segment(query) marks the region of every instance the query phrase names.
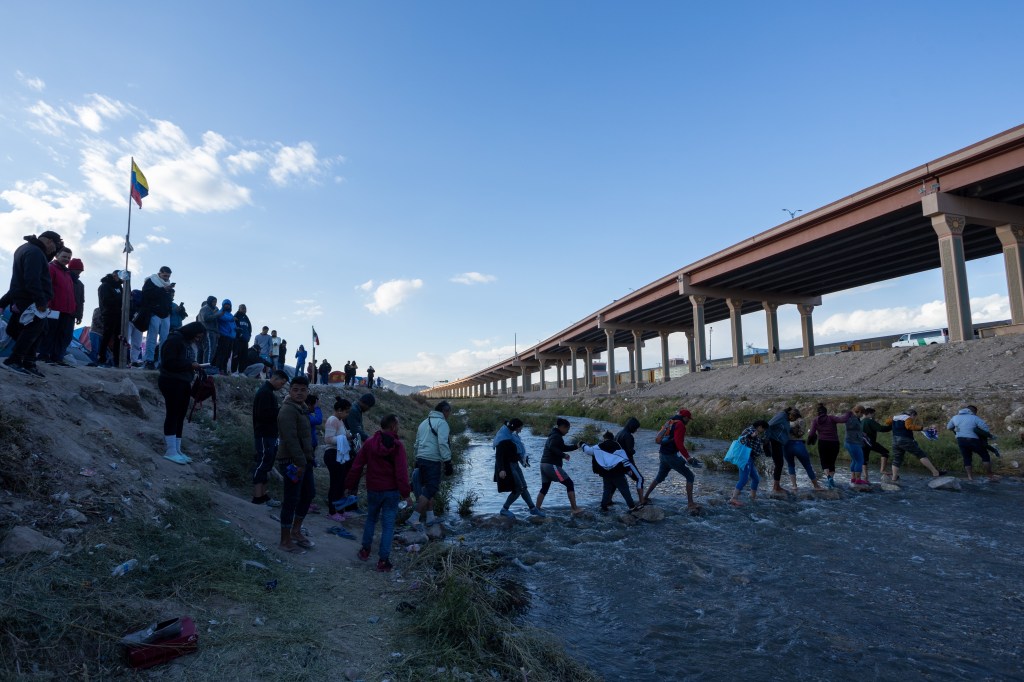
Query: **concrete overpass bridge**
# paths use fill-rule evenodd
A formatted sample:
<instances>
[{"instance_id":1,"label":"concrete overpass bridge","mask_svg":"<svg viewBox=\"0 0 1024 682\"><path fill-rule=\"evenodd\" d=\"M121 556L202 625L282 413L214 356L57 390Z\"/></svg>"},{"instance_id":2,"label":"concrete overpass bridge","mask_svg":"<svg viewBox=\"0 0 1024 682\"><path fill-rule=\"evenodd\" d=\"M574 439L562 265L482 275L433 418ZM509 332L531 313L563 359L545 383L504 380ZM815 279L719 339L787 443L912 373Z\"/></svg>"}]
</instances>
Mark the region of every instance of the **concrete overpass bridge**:
<instances>
[{"instance_id":1,"label":"concrete overpass bridge","mask_svg":"<svg viewBox=\"0 0 1024 682\"><path fill-rule=\"evenodd\" d=\"M685 333L691 370L707 361L706 325L729 319L733 363L742 364L744 355L742 313L765 311L770 361L778 361L778 307L795 304L800 311L804 356L813 355L813 314L823 295L941 267L950 341L967 341L973 337L965 261L1003 253L1013 327L1024 332L1024 129L1021 125L870 187L756 235L677 270L609 304L528 349L473 374L423 392L432 396L459 397L531 391L533 374L539 374L540 389L546 388L545 369L558 366L556 385L580 389L579 360L584 360L583 386L592 386L591 359L604 352L609 376L615 376L614 348L627 348L632 381L640 383L644 342L659 338L662 367L669 367L668 334ZM615 393L615 382L609 381L608 393Z\"/></svg>"}]
</instances>

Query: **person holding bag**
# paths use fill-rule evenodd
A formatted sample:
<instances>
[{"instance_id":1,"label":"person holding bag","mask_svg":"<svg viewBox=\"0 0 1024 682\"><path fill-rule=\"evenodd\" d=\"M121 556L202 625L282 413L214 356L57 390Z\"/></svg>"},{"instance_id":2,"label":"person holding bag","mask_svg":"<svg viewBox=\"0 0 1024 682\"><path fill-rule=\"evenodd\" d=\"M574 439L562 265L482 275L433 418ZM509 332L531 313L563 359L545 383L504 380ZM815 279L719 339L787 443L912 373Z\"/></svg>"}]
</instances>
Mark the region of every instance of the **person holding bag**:
<instances>
[{"instance_id":1,"label":"person holding bag","mask_svg":"<svg viewBox=\"0 0 1024 682\"><path fill-rule=\"evenodd\" d=\"M352 466L351 446L348 432L343 422L351 410L351 402L338 396L333 406L333 413L327 420L324 430L324 441L326 449L323 455L323 461L330 474L330 482L327 496L328 508L331 512L330 519L340 522L345 520L347 511L356 510L355 500L345 497L345 480Z\"/></svg>"},{"instance_id":2,"label":"person holding bag","mask_svg":"<svg viewBox=\"0 0 1024 682\"><path fill-rule=\"evenodd\" d=\"M736 459L737 466L740 466L739 479L728 503L735 507L743 506L738 498L740 493L746 485L749 478L751 487L750 497L752 502L756 502L756 495L760 480L757 470L757 458L764 455L765 435L769 427L768 422L764 420L757 420L743 431L737 441L733 443L734 447L738 444L749 449L749 453L742 467ZM730 448L731 455L734 448Z\"/></svg>"}]
</instances>

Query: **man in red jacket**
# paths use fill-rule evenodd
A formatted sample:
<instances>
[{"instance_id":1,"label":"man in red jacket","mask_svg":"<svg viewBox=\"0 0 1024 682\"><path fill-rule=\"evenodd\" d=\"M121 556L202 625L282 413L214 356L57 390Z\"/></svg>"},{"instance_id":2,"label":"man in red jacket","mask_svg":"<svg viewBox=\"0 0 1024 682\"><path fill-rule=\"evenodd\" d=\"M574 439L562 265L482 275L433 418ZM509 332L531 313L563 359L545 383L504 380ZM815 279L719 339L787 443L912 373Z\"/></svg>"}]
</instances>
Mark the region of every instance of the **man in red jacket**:
<instances>
[{"instance_id":1,"label":"man in red jacket","mask_svg":"<svg viewBox=\"0 0 1024 682\"><path fill-rule=\"evenodd\" d=\"M366 467L366 480L368 511L363 533L362 546L358 553L359 558L364 561L368 560L377 521L380 516L382 527L377 570L383 572L391 571L393 566L389 559L399 501L403 498L410 497L412 492L408 477L407 453L397 433L398 416L390 413L381 420L379 430L362 445L344 482L349 494L356 494L364 466Z\"/></svg>"},{"instance_id":2,"label":"man in red jacket","mask_svg":"<svg viewBox=\"0 0 1024 682\"><path fill-rule=\"evenodd\" d=\"M66 246L59 249L53 261L48 264L53 293L49 306L51 317L47 318L43 337L41 341L39 359L58 366L71 367L63 359L72 337L76 310L75 289L68 265L72 257L72 250ZM58 313L58 317L53 317L53 313Z\"/></svg>"}]
</instances>

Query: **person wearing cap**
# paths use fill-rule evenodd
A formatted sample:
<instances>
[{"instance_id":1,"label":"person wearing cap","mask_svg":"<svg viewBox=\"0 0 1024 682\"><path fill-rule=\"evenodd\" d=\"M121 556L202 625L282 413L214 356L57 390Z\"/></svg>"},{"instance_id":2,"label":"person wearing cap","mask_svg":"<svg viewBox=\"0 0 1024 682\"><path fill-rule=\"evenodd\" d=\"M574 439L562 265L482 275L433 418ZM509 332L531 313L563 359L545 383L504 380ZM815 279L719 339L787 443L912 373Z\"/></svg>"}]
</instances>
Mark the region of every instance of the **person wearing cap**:
<instances>
[{"instance_id":1,"label":"person wearing cap","mask_svg":"<svg viewBox=\"0 0 1024 682\"><path fill-rule=\"evenodd\" d=\"M786 492L780 483L783 469L784 456L790 436L790 422L800 419L802 415L797 408L789 406L774 415L768 422L767 439L768 453L771 457L773 462L773 492Z\"/></svg>"},{"instance_id":2,"label":"person wearing cap","mask_svg":"<svg viewBox=\"0 0 1024 682\"><path fill-rule=\"evenodd\" d=\"M893 441L892 468L891 480L895 483L900 480L900 471L905 453L914 454L929 471L934 478L946 474L947 472L936 468L931 462L927 455L916 442L914 435L914 431L922 431L926 428L919 419L916 409L910 408L904 412L889 419L886 423L892 426Z\"/></svg>"},{"instance_id":3,"label":"person wearing cap","mask_svg":"<svg viewBox=\"0 0 1024 682\"><path fill-rule=\"evenodd\" d=\"M693 496L693 486L695 477L689 466L699 467L703 464L691 456L685 446L686 425L692 420L692 413L687 409L683 408L667 422L664 428L667 432L665 436L660 442L659 453L659 470L656 476L641 499L641 504L647 504L650 495L657 485L666 479L671 470L682 474L686 480L687 505L689 510L694 511L700 510L700 506L695 503Z\"/></svg>"},{"instance_id":4,"label":"person wearing cap","mask_svg":"<svg viewBox=\"0 0 1024 682\"><path fill-rule=\"evenodd\" d=\"M125 284L122 271L115 271L102 277L98 292L99 309L102 322L102 337L98 348L97 363L102 366L108 365L107 356L109 350L112 354L112 360L109 364L118 368L120 360L119 346L121 337L122 311L123 302L122 297Z\"/></svg>"},{"instance_id":5,"label":"person wearing cap","mask_svg":"<svg viewBox=\"0 0 1024 682\"><path fill-rule=\"evenodd\" d=\"M73 334L75 310L75 297L73 280L67 267L73 255L70 248L63 246L58 249L55 259L48 264L53 293L49 306L51 312L59 313L59 317L47 317L44 335L40 342L39 359L51 364L66 367L72 367L63 360Z\"/></svg>"},{"instance_id":6,"label":"person wearing cap","mask_svg":"<svg viewBox=\"0 0 1024 682\"><path fill-rule=\"evenodd\" d=\"M146 340L145 363L145 369L155 369L156 349L166 341L169 333L171 307L173 303L173 294L174 284L170 282L171 270L168 266L162 266L156 274L150 276L145 282L142 289L142 307L139 314L148 316L149 321Z\"/></svg>"},{"instance_id":7,"label":"person wearing cap","mask_svg":"<svg viewBox=\"0 0 1024 682\"><path fill-rule=\"evenodd\" d=\"M36 366L36 352L44 330L44 321L53 292L48 263L50 259L63 245L60 235L52 231L46 231L38 236L28 235L23 238L25 242L14 252L9 292L4 298L9 301L12 308L12 316L6 331L15 342L10 355L1 365L14 373L35 375L40 378L44 376Z\"/></svg>"},{"instance_id":8,"label":"person wearing cap","mask_svg":"<svg viewBox=\"0 0 1024 682\"><path fill-rule=\"evenodd\" d=\"M415 512L408 522L416 524L417 518L421 524L425 521L426 525L434 525L440 521L434 517L433 500L440 488L442 468L446 476L454 473L451 461L450 428L447 421L452 409L451 405L446 401L440 401L423 421L419 424L413 450L415 459L415 470L414 477L417 477L419 489ZM368 397L373 398L372 394L364 394L364 398Z\"/></svg>"},{"instance_id":9,"label":"person wearing cap","mask_svg":"<svg viewBox=\"0 0 1024 682\"><path fill-rule=\"evenodd\" d=\"M220 311L217 297L210 295L201 306L196 319L204 325L205 331L201 353L201 362L207 364L212 363L216 355L216 351L219 335L219 321Z\"/></svg>"}]
</instances>

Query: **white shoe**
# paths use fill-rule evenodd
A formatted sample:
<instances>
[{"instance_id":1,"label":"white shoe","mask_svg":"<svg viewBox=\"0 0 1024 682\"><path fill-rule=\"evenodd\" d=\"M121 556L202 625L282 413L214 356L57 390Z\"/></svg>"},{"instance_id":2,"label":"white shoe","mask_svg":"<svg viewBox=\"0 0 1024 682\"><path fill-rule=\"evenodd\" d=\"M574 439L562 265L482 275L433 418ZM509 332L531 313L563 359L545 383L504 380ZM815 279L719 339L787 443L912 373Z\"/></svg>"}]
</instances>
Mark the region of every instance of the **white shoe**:
<instances>
[{"instance_id":1,"label":"white shoe","mask_svg":"<svg viewBox=\"0 0 1024 682\"><path fill-rule=\"evenodd\" d=\"M186 454L182 452L181 447L182 439L175 437L175 444L176 454L182 457L186 460L186 463L191 463L193 459Z\"/></svg>"}]
</instances>

